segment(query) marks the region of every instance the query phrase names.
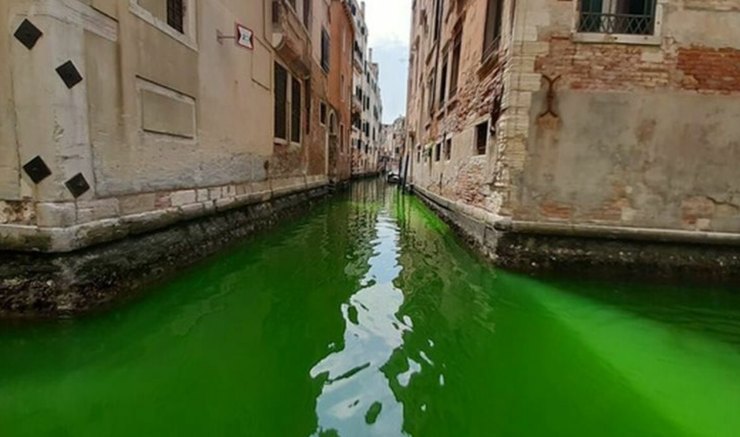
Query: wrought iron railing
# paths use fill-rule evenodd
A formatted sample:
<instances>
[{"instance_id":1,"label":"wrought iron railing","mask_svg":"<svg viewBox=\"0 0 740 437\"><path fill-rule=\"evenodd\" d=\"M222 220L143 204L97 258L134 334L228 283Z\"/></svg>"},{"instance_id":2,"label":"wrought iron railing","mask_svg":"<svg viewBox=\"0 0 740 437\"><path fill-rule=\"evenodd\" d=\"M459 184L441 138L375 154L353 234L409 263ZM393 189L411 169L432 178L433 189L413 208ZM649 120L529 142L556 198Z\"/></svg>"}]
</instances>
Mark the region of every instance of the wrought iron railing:
<instances>
[{"instance_id":1,"label":"wrought iron railing","mask_svg":"<svg viewBox=\"0 0 740 437\"><path fill-rule=\"evenodd\" d=\"M656 0L582 0L578 31L588 33L621 34L650 35L654 33L656 4Z\"/></svg>"}]
</instances>

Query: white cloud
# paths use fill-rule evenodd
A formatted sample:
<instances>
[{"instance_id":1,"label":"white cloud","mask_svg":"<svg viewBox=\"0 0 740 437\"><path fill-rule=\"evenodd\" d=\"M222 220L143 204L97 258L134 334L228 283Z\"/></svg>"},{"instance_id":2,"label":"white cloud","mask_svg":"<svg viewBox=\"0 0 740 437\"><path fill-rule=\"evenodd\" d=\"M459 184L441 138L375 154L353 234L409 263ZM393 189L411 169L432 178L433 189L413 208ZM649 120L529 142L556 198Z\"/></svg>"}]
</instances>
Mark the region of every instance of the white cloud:
<instances>
[{"instance_id":1,"label":"white cloud","mask_svg":"<svg viewBox=\"0 0 740 437\"><path fill-rule=\"evenodd\" d=\"M392 46L398 46L409 47L411 16L411 0L366 0L366 18L369 35L369 47Z\"/></svg>"}]
</instances>

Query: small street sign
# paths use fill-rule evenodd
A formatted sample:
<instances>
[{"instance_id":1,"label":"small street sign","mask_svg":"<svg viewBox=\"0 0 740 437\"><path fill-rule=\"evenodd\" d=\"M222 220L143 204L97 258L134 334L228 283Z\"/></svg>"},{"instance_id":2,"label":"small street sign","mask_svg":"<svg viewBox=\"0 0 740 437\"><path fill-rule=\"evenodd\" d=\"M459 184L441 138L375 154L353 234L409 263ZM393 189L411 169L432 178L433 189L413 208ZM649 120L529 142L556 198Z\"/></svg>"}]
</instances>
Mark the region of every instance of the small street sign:
<instances>
[{"instance_id":1,"label":"small street sign","mask_svg":"<svg viewBox=\"0 0 740 437\"><path fill-rule=\"evenodd\" d=\"M240 46L250 50L254 49L253 35L253 31L248 28L237 23L236 26L237 33L236 38L236 43Z\"/></svg>"}]
</instances>

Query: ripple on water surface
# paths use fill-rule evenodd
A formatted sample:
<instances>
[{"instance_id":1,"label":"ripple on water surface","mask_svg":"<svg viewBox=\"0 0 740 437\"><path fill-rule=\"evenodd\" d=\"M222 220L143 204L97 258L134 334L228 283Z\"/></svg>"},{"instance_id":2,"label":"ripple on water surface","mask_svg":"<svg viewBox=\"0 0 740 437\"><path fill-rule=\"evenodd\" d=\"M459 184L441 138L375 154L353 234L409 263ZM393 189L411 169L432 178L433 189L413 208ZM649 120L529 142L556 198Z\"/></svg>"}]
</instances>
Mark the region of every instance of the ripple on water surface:
<instances>
[{"instance_id":1,"label":"ripple on water surface","mask_svg":"<svg viewBox=\"0 0 740 437\"><path fill-rule=\"evenodd\" d=\"M157 287L140 300L106 314L81 320L30 327L3 327L0 336L0 436L248 435L253 436L365 435L464 436L579 435L740 436L740 297L729 291L560 281L542 282L494 270L462 248L447 227L417 201L377 182L355 184L350 193L337 197L300 220L288 222Z\"/></svg>"}]
</instances>

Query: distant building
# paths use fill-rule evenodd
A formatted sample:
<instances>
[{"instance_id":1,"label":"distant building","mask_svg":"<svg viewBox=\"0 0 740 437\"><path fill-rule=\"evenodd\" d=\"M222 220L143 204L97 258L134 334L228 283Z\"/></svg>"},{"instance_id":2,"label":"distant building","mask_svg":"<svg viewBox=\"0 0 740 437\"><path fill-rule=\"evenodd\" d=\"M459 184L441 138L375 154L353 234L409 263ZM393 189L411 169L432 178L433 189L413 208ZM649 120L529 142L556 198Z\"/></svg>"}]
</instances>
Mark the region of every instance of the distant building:
<instances>
[{"instance_id":1,"label":"distant building","mask_svg":"<svg viewBox=\"0 0 740 437\"><path fill-rule=\"evenodd\" d=\"M505 217L500 228L559 233L567 227L569 235L608 235L615 230L642 228L647 239L659 239L658 228L678 238L690 230L696 240L699 230L713 233L700 241L740 232L740 141L740 17L735 0L554 1L550 0L416 0L413 7L408 100L408 137L411 180L420 193L464 206L465 212L494 223Z\"/></svg>"},{"instance_id":2,"label":"distant building","mask_svg":"<svg viewBox=\"0 0 740 437\"><path fill-rule=\"evenodd\" d=\"M365 3L354 0L347 0L355 20L356 35L353 47L353 64L355 68L353 76L353 86L354 90L352 106L353 117L352 130L352 144L353 148L352 167L352 175L361 175L377 172L380 140L379 133L382 120L382 113L383 109L379 85L379 65L373 61L372 50L368 46L368 30L365 18Z\"/></svg>"},{"instance_id":3,"label":"distant building","mask_svg":"<svg viewBox=\"0 0 740 437\"><path fill-rule=\"evenodd\" d=\"M388 171L400 172L401 157L404 152L405 141L406 137L406 128L405 117L398 117L393 124L382 126L380 158L381 170Z\"/></svg>"}]
</instances>

